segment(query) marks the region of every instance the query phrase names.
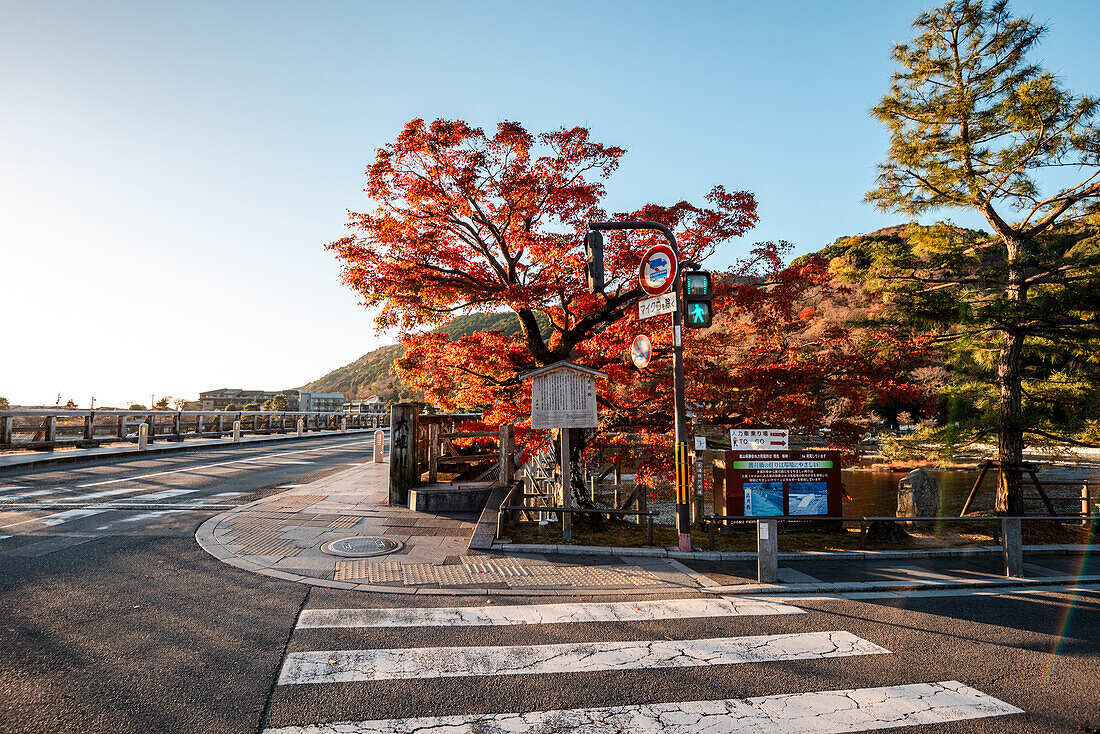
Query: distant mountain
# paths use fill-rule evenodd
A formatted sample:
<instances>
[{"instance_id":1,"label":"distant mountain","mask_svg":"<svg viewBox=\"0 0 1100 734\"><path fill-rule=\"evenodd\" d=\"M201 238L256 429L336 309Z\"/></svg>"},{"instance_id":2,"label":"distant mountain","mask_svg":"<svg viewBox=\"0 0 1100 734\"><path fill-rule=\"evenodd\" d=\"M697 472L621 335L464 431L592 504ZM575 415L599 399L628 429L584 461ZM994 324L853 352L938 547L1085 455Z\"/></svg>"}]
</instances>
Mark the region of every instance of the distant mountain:
<instances>
[{"instance_id":1,"label":"distant mountain","mask_svg":"<svg viewBox=\"0 0 1100 734\"><path fill-rule=\"evenodd\" d=\"M378 394L388 397L398 396L406 388L391 370L394 361L402 356L403 351L399 343L381 347L366 354L354 361L327 374L319 379L302 386L302 390L317 392L342 392L349 399L356 399ZM501 331L508 335L521 331L519 321L512 312L499 313L478 313L456 317L434 331L448 333L452 340L481 331ZM545 332L548 328L545 320L540 318Z\"/></svg>"}]
</instances>

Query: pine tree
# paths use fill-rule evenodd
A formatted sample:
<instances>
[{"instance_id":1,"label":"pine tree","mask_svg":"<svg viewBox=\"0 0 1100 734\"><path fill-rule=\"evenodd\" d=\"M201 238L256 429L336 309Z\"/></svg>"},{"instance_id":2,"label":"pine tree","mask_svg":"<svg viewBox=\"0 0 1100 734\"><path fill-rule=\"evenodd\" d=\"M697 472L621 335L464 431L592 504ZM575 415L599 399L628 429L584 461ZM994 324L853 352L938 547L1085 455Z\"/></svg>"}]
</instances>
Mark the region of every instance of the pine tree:
<instances>
[{"instance_id":1,"label":"pine tree","mask_svg":"<svg viewBox=\"0 0 1100 734\"><path fill-rule=\"evenodd\" d=\"M895 45L893 57L897 65L889 92L872 111L891 130L890 152L867 199L883 209L915 216L941 209L975 211L983 216L993 233L979 238L950 225L914 229L909 248L878 253L872 269L882 286L894 291L907 314L922 320L953 324L951 337L996 354L990 365L997 390L996 432L1001 466L996 511L1012 515L1023 514L1021 466L1026 435L1058 440L1065 437L1030 420L1027 402L1038 404L1043 396L1024 393L1034 364L1061 360L1081 364L1091 361L1090 341L1099 338L1100 287L1100 130L1093 121L1098 103L1094 97L1072 95L1055 75L1028 60L1028 54L1046 31L1031 19L1012 17L1006 3L960 0L919 15L914 24L917 35L911 43Z\"/></svg>"}]
</instances>

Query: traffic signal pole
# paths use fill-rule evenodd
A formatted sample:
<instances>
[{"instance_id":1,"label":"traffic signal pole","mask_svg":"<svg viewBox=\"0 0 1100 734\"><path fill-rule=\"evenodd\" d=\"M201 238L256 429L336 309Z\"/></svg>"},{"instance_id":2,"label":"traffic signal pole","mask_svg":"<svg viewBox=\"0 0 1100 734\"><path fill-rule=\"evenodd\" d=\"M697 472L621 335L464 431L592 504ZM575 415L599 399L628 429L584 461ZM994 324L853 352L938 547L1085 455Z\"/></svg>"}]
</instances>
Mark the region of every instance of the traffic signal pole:
<instances>
[{"instance_id":1,"label":"traffic signal pole","mask_svg":"<svg viewBox=\"0 0 1100 734\"><path fill-rule=\"evenodd\" d=\"M685 382L682 339L683 311L679 266L680 255L674 234L663 224L652 221L629 221L625 222L590 222L587 229L596 231L619 230L654 230L663 233L678 261L673 285L677 307L673 313L674 401L676 495L676 520L679 550L691 552L690 525L691 520L690 473L688 459L686 415Z\"/></svg>"}]
</instances>

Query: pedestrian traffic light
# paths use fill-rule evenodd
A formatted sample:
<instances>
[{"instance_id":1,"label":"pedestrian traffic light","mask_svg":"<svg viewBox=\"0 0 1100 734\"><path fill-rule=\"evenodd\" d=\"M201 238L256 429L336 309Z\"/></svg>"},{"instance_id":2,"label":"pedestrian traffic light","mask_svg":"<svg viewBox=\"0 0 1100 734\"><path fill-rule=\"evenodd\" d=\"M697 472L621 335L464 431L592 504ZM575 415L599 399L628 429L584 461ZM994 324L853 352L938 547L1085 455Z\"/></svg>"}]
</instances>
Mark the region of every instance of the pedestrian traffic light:
<instances>
[{"instance_id":1,"label":"pedestrian traffic light","mask_svg":"<svg viewBox=\"0 0 1100 734\"><path fill-rule=\"evenodd\" d=\"M604 287L604 268L603 249L604 241L601 231L587 231L585 238L586 272L588 289L592 293L602 292Z\"/></svg>"},{"instance_id":2,"label":"pedestrian traffic light","mask_svg":"<svg viewBox=\"0 0 1100 734\"><path fill-rule=\"evenodd\" d=\"M711 281L709 272L703 271L686 271L684 277L684 316L686 328L709 328L712 324L712 304Z\"/></svg>"}]
</instances>

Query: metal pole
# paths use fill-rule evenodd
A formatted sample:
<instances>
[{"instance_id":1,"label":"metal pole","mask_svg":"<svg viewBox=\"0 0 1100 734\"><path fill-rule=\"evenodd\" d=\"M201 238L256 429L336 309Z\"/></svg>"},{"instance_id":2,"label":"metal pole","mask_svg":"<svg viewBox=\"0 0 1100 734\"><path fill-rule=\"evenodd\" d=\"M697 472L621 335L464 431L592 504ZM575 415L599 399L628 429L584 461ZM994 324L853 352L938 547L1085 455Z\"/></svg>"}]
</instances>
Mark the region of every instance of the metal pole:
<instances>
[{"instance_id":1,"label":"metal pole","mask_svg":"<svg viewBox=\"0 0 1100 734\"><path fill-rule=\"evenodd\" d=\"M676 309L673 314L674 406L676 485L676 514L679 550L691 552L690 526L691 518L691 504L687 442L685 386L682 340L681 336L683 307L680 284L679 270L673 280L676 302ZM679 261L680 255L675 236L667 226L654 221L628 221L624 222L590 222L588 228L592 230L630 230L635 229L656 230L663 234Z\"/></svg>"}]
</instances>

